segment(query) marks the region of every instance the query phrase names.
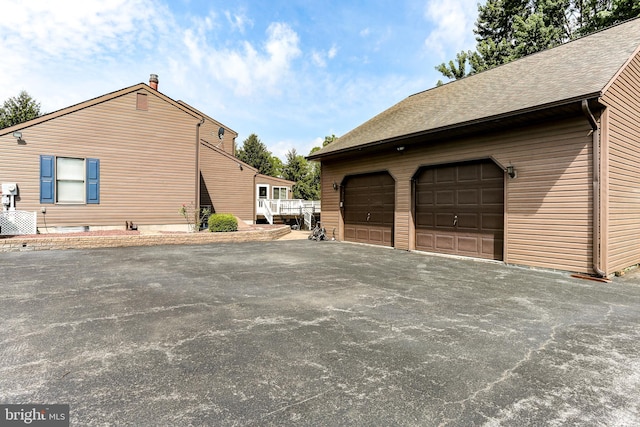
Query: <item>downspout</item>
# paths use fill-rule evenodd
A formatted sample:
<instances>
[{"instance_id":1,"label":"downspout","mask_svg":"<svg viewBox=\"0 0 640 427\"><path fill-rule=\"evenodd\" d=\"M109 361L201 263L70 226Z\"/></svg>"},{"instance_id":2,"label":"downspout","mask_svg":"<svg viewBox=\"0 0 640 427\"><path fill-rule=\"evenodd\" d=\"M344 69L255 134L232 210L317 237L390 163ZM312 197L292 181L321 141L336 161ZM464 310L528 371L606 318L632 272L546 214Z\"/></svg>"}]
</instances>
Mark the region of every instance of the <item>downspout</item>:
<instances>
[{"instance_id":1,"label":"downspout","mask_svg":"<svg viewBox=\"0 0 640 427\"><path fill-rule=\"evenodd\" d=\"M203 118L196 124L196 134L195 167L195 197L194 201L196 213L195 221L199 223L200 215L200 172L199 163L200 141L199 135L200 127L205 121L205 117L201 117ZM199 230L199 224L195 225Z\"/></svg>"},{"instance_id":2,"label":"downspout","mask_svg":"<svg viewBox=\"0 0 640 427\"><path fill-rule=\"evenodd\" d=\"M257 195L256 191L257 183L256 178L259 172L255 172L253 176L253 192L252 190L253 198L253 211L252 215L253 219L252 223L255 224L257 223L257 210L258 206Z\"/></svg>"},{"instance_id":3,"label":"downspout","mask_svg":"<svg viewBox=\"0 0 640 427\"><path fill-rule=\"evenodd\" d=\"M599 125L592 113L587 99L582 99L582 110L590 124L592 129L592 145L593 167L593 264L592 268L597 275L601 277L606 277L606 273L600 268L600 222L601 224L600 199L601 194L600 187L600 130Z\"/></svg>"}]
</instances>

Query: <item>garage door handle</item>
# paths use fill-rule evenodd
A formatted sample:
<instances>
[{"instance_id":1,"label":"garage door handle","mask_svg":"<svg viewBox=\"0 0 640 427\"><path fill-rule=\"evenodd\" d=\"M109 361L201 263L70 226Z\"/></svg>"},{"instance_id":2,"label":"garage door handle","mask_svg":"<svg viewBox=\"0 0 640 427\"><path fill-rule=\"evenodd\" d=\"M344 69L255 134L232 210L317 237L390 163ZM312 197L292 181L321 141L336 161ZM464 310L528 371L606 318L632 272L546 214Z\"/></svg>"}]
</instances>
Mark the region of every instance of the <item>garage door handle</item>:
<instances>
[{"instance_id":1,"label":"garage door handle","mask_svg":"<svg viewBox=\"0 0 640 427\"><path fill-rule=\"evenodd\" d=\"M368 222L370 220L371 214L372 213L368 212L367 215L366 221Z\"/></svg>"},{"instance_id":2,"label":"garage door handle","mask_svg":"<svg viewBox=\"0 0 640 427\"><path fill-rule=\"evenodd\" d=\"M453 226L456 226L458 221L458 216L456 215L454 215L453 224Z\"/></svg>"}]
</instances>

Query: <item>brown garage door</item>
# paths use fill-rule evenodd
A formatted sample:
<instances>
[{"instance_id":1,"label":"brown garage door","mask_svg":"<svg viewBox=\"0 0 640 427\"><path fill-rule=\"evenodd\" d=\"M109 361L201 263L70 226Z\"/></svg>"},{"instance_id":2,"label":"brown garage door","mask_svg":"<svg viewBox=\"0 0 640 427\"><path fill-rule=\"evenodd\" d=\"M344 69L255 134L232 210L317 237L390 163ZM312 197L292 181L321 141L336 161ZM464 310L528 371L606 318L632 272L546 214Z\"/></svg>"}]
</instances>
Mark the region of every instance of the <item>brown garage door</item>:
<instances>
[{"instance_id":1,"label":"brown garage door","mask_svg":"<svg viewBox=\"0 0 640 427\"><path fill-rule=\"evenodd\" d=\"M491 160L480 161L424 168L417 174L415 187L416 231L416 249L425 251L470 256L490 259L503 260L504 201L504 172Z\"/></svg>"},{"instance_id":2,"label":"brown garage door","mask_svg":"<svg viewBox=\"0 0 640 427\"><path fill-rule=\"evenodd\" d=\"M344 239L349 241L389 246L393 246L393 234L395 199L395 180L386 172L348 177L344 184L343 202L344 210Z\"/></svg>"}]
</instances>

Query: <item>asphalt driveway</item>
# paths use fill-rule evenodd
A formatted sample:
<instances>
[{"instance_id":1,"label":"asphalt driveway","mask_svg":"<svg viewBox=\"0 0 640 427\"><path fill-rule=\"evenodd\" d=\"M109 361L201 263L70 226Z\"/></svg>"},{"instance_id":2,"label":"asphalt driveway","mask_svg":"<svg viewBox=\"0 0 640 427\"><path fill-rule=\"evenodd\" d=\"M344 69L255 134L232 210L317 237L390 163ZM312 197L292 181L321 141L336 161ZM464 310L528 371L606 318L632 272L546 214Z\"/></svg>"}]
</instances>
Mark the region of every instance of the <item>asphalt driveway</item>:
<instances>
[{"instance_id":1,"label":"asphalt driveway","mask_svg":"<svg viewBox=\"0 0 640 427\"><path fill-rule=\"evenodd\" d=\"M640 274L631 274L608 284L571 278L566 274L341 243L300 241L10 253L0 257L0 403L58 403L71 405L71 425L260 425L414 425L419 426L640 425Z\"/></svg>"}]
</instances>

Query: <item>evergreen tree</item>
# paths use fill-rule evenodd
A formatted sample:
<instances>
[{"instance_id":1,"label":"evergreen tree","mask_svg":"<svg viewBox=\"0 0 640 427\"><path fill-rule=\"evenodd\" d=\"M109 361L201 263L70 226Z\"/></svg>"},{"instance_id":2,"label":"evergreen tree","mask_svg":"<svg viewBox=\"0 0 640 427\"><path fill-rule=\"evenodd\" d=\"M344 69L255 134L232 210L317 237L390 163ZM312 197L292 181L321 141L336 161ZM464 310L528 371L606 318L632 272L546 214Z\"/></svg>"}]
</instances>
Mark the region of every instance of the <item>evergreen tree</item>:
<instances>
[{"instance_id":1,"label":"evergreen tree","mask_svg":"<svg viewBox=\"0 0 640 427\"><path fill-rule=\"evenodd\" d=\"M286 156L286 161L283 167L283 178L296 182L293 188L293 198L297 199L312 200L319 200L319 173L316 172L317 165L310 165L304 156L298 154L295 148L289 151Z\"/></svg>"},{"instance_id":2,"label":"evergreen tree","mask_svg":"<svg viewBox=\"0 0 640 427\"><path fill-rule=\"evenodd\" d=\"M478 17L474 31L477 43L475 52L461 52L456 55L457 65L452 61L438 65L436 69L450 79L457 79L489 69L533 53L553 47L579 36L585 35L635 17L640 16L640 2L636 0L487 0L486 4L478 6ZM469 63L468 71L464 59Z\"/></svg>"},{"instance_id":3,"label":"evergreen tree","mask_svg":"<svg viewBox=\"0 0 640 427\"><path fill-rule=\"evenodd\" d=\"M284 165L282 161L279 157L271 155L270 159L272 166L272 176L278 177L282 177L282 172Z\"/></svg>"},{"instance_id":4,"label":"evergreen tree","mask_svg":"<svg viewBox=\"0 0 640 427\"><path fill-rule=\"evenodd\" d=\"M479 4L478 9L479 13L474 32L476 34L477 50L480 56L473 58L471 62L473 74L511 61L516 58L515 47L515 33L514 22L517 16L526 20L530 14L529 0L488 0L485 5Z\"/></svg>"},{"instance_id":5,"label":"evergreen tree","mask_svg":"<svg viewBox=\"0 0 640 427\"><path fill-rule=\"evenodd\" d=\"M471 53L471 52L460 51L456 56L456 62L450 60L448 64L446 63L442 63L435 68L449 79L459 79L467 75L467 60ZM441 80L438 85L442 84Z\"/></svg>"},{"instance_id":6,"label":"evergreen tree","mask_svg":"<svg viewBox=\"0 0 640 427\"><path fill-rule=\"evenodd\" d=\"M513 23L514 33L514 40L513 59L523 57L558 45L569 40L571 35L565 13L568 9L569 5L569 0L543 0L538 2L536 11L528 15L526 19L520 16L516 16Z\"/></svg>"},{"instance_id":7,"label":"evergreen tree","mask_svg":"<svg viewBox=\"0 0 640 427\"><path fill-rule=\"evenodd\" d=\"M578 31L582 36L622 22L640 16L640 2L637 0L575 0L575 4L574 9L578 15L579 30Z\"/></svg>"},{"instance_id":8,"label":"evergreen tree","mask_svg":"<svg viewBox=\"0 0 640 427\"><path fill-rule=\"evenodd\" d=\"M261 142L257 135L252 133L248 138L244 140L242 148L236 149L236 157L242 161L256 168L262 174L272 176L276 176L274 165L271 152L268 151L266 146Z\"/></svg>"},{"instance_id":9,"label":"evergreen tree","mask_svg":"<svg viewBox=\"0 0 640 427\"><path fill-rule=\"evenodd\" d=\"M0 129L8 127L28 121L38 117L43 114L40 109L40 104L36 101L25 91L21 91L17 97L10 98L5 101L0 109Z\"/></svg>"},{"instance_id":10,"label":"evergreen tree","mask_svg":"<svg viewBox=\"0 0 640 427\"><path fill-rule=\"evenodd\" d=\"M330 136L325 136L325 138L323 142L323 147L335 141L337 138L334 133Z\"/></svg>"}]
</instances>

